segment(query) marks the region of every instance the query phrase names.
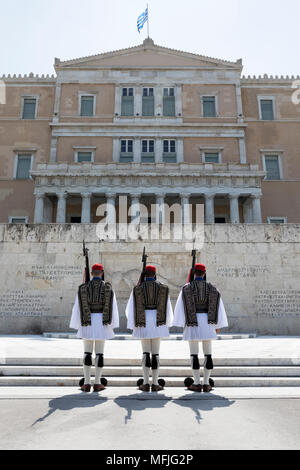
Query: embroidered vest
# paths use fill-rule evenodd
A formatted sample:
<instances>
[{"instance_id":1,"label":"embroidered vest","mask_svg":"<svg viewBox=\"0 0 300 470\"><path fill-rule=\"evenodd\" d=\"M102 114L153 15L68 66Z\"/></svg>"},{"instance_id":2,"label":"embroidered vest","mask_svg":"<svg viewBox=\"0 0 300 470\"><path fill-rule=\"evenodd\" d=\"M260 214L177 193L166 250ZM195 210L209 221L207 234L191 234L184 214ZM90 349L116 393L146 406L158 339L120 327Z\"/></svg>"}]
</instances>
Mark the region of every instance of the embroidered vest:
<instances>
[{"instance_id":1,"label":"embroidered vest","mask_svg":"<svg viewBox=\"0 0 300 470\"><path fill-rule=\"evenodd\" d=\"M103 313L103 325L107 325L111 324L112 320L113 292L112 288L110 284L99 279L95 279L80 286L78 292L81 320L82 326L91 326L91 313Z\"/></svg>"},{"instance_id":2,"label":"embroidered vest","mask_svg":"<svg viewBox=\"0 0 300 470\"><path fill-rule=\"evenodd\" d=\"M157 326L161 326L166 325L167 313L167 307L169 292L169 287L156 281L146 281L141 284L135 287L133 291L134 300L135 320L135 327L146 327L146 319L145 310L157 310Z\"/></svg>"},{"instance_id":3,"label":"embroidered vest","mask_svg":"<svg viewBox=\"0 0 300 470\"><path fill-rule=\"evenodd\" d=\"M218 312L221 295L213 285L204 281L195 280L184 286L182 291L186 320L186 326L191 326L193 327L198 326L197 313L208 313L208 324L217 324L218 320Z\"/></svg>"}]
</instances>

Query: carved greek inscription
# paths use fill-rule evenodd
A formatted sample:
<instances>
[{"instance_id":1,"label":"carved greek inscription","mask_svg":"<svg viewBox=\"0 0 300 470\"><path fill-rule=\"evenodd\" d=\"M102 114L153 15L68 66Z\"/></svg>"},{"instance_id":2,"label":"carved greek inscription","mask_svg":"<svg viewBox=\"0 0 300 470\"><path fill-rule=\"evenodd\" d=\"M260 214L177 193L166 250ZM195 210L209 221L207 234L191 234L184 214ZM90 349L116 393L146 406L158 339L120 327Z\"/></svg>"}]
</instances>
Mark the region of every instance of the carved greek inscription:
<instances>
[{"instance_id":1,"label":"carved greek inscription","mask_svg":"<svg viewBox=\"0 0 300 470\"><path fill-rule=\"evenodd\" d=\"M300 317L300 290L261 290L255 298L256 312L259 316L266 317L276 318L287 317Z\"/></svg>"},{"instance_id":2,"label":"carved greek inscription","mask_svg":"<svg viewBox=\"0 0 300 470\"><path fill-rule=\"evenodd\" d=\"M222 277L235 278L254 278L259 276L263 276L271 273L270 267L266 266L247 266L243 267L218 267L216 271L218 277Z\"/></svg>"},{"instance_id":3,"label":"carved greek inscription","mask_svg":"<svg viewBox=\"0 0 300 470\"><path fill-rule=\"evenodd\" d=\"M32 292L28 293L27 291L22 290L18 291L10 291L2 295L0 299L0 317L12 316L17 317L21 316L24 317L30 316L39 317L45 313L50 311L50 307L47 306L47 298L46 294L41 294L36 292Z\"/></svg>"},{"instance_id":4,"label":"carved greek inscription","mask_svg":"<svg viewBox=\"0 0 300 470\"><path fill-rule=\"evenodd\" d=\"M41 280L56 281L61 281L68 277L82 277L83 270L79 267L73 266L46 265L43 266L41 265L31 265L31 270L26 272L26 277L29 278Z\"/></svg>"}]
</instances>

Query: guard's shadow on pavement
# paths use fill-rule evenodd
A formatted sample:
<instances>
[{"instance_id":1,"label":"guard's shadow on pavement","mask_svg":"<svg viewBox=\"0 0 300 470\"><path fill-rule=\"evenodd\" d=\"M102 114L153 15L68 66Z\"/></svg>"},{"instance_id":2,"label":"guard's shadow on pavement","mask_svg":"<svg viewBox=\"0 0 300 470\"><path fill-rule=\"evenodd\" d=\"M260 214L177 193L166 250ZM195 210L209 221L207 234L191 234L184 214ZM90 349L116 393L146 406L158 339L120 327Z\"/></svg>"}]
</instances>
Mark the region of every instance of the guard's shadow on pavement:
<instances>
[{"instance_id":1,"label":"guard's shadow on pavement","mask_svg":"<svg viewBox=\"0 0 300 470\"><path fill-rule=\"evenodd\" d=\"M35 421L31 426L32 427L39 423L44 421L57 411L69 411L76 408L91 408L99 405L108 401L108 398L102 396L95 393L89 393L89 394L79 391L79 394L65 395L55 398L49 401L49 409L47 413L43 416Z\"/></svg>"},{"instance_id":2,"label":"guard's shadow on pavement","mask_svg":"<svg viewBox=\"0 0 300 470\"><path fill-rule=\"evenodd\" d=\"M132 418L133 411L142 411L151 408L164 408L167 403L171 402L179 406L182 406L188 408L194 412L196 421L200 424L202 419L200 411L208 411L216 408L227 407L235 403L235 400L231 401L219 395L203 395L195 397L193 394L187 394L175 399L169 396L160 393L155 395L142 393L134 393L136 394L120 396L113 401L122 408L126 409L127 415L125 418L125 424L127 424Z\"/></svg>"},{"instance_id":3,"label":"guard's shadow on pavement","mask_svg":"<svg viewBox=\"0 0 300 470\"><path fill-rule=\"evenodd\" d=\"M130 419L131 421L133 411L142 411L146 409L153 408L163 408L172 398L160 393L159 394L145 393L147 392L141 393L137 392L137 393L130 395L125 395L117 397L114 401L119 407L126 409L127 415L125 418L125 423L126 425Z\"/></svg>"},{"instance_id":4,"label":"guard's shadow on pavement","mask_svg":"<svg viewBox=\"0 0 300 470\"><path fill-rule=\"evenodd\" d=\"M179 406L188 408L195 413L195 418L198 423L201 424L202 417L200 411L209 411L218 408L228 407L235 403L235 400L229 400L219 395L213 394L201 394L197 398L190 394L187 394L171 401Z\"/></svg>"}]
</instances>

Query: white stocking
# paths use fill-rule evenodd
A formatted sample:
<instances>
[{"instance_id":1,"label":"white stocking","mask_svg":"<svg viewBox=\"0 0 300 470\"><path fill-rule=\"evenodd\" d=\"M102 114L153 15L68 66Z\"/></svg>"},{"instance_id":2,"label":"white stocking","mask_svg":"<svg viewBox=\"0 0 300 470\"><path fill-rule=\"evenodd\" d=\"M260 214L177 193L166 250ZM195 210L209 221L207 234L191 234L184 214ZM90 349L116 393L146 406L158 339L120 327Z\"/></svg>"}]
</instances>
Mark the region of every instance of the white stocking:
<instances>
[{"instance_id":1,"label":"white stocking","mask_svg":"<svg viewBox=\"0 0 300 470\"><path fill-rule=\"evenodd\" d=\"M146 366L146 362L151 362L150 354L151 352L151 340L147 339L145 339L141 340L141 341L143 353L142 365L143 371L144 385L149 385L150 367Z\"/></svg>"},{"instance_id":2,"label":"white stocking","mask_svg":"<svg viewBox=\"0 0 300 470\"><path fill-rule=\"evenodd\" d=\"M103 366L98 367L99 361L103 363L103 357L104 351L105 341L101 340L97 340L96 342L95 340L95 352L96 356L95 365L95 382L93 382L97 385L101 385L100 384L103 368Z\"/></svg>"},{"instance_id":3,"label":"white stocking","mask_svg":"<svg viewBox=\"0 0 300 470\"><path fill-rule=\"evenodd\" d=\"M212 355L212 341L202 341L202 346L204 355ZM204 366L204 385L209 385L209 381L211 374L211 370L206 369L207 357L205 357Z\"/></svg>"},{"instance_id":4,"label":"white stocking","mask_svg":"<svg viewBox=\"0 0 300 470\"><path fill-rule=\"evenodd\" d=\"M83 362L84 380L84 384L86 385L90 385L91 383L91 365L92 357L94 342L90 340L84 340L84 358ZM90 365L86 364L90 363Z\"/></svg>"},{"instance_id":5,"label":"white stocking","mask_svg":"<svg viewBox=\"0 0 300 470\"><path fill-rule=\"evenodd\" d=\"M153 357L154 355L157 363L157 369L153 369L152 367L152 384L154 385L158 385L158 381L160 366L159 354L160 348L160 339L161 338L151 339L152 364L153 362Z\"/></svg>"},{"instance_id":6,"label":"white stocking","mask_svg":"<svg viewBox=\"0 0 300 470\"><path fill-rule=\"evenodd\" d=\"M198 363L199 361L199 341L189 341L190 352L191 356L191 366L193 374L194 380L194 384L196 385L200 385L201 381L200 374L200 366L199 364L199 369L194 369L194 359L195 355L198 359Z\"/></svg>"}]
</instances>

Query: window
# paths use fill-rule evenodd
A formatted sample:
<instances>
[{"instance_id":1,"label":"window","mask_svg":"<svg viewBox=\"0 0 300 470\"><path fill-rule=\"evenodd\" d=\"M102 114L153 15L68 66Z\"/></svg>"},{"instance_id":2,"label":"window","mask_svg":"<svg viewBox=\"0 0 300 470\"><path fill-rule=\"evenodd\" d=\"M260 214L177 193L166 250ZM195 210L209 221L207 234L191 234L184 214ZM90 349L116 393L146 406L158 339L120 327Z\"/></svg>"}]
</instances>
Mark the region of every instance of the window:
<instances>
[{"instance_id":1,"label":"window","mask_svg":"<svg viewBox=\"0 0 300 470\"><path fill-rule=\"evenodd\" d=\"M268 223L271 224L287 224L287 217L268 217Z\"/></svg>"},{"instance_id":2,"label":"window","mask_svg":"<svg viewBox=\"0 0 300 470\"><path fill-rule=\"evenodd\" d=\"M220 163L220 153L218 152L204 152L204 163Z\"/></svg>"},{"instance_id":3,"label":"window","mask_svg":"<svg viewBox=\"0 0 300 470\"><path fill-rule=\"evenodd\" d=\"M143 140L142 143L142 150L141 161L145 163L149 162L153 162L155 161L154 144L154 140Z\"/></svg>"},{"instance_id":4,"label":"window","mask_svg":"<svg viewBox=\"0 0 300 470\"><path fill-rule=\"evenodd\" d=\"M173 88L164 88L163 91L163 115L166 116L175 116L175 89Z\"/></svg>"},{"instance_id":5,"label":"window","mask_svg":"<svg viewBox=\"0 0 300 470\"><path fill-rule=\"evenodd\" d=\"M16 159L15 178L18 179L29 179L30 177L30 171L32 168L32 156L30 155L17 155Z\"/></svg>"},{"instance_id":6,"label":"window","mask_svg":"<svg viewBox=\"0 0 300 470\"><path fill-rule=\"evenodd\" d=\"M87 162L92 162L93 160L93 156L92 152L77 152L77 161L78 163Z\"/></svg>"},{"instance_id":7,"label":"window","mask_svg":"<svg viewBox=\"0 0 300 470\"><path fill-rule=\"evenodd\" d=\"M264 155L264 169L267 173L266 179L269 180L278 180L282 179L281 172L279 155Z\"/></svg>"},{"instance_id":8,"label":"window","mask_svg":"<svg viewBox=\"0 0 300 470\"><path fill-rule=\"evenodd\" d=\"M164 140L163 145L163 158L165 162L174 163L176 163L176 141L174 140Z\"/></svg>"},{"instance_id":9,"label":"window","mask_svg":"<svg viewBox=\"0 0 300 470\"><path fill-rule=\"evenodd\" d=\"M29 98L23 98L23 104L22 119L34 119L36 118L37 104L37 99L28 97Z\"/></svg>"},{"instance_id":10,"label":"window","mask_svg":"<svg viewBox=\"0 0 300 470\"><path fill-rule=\"evenodd\" d=\"M121 145L120 162L132 162L133 160L133 141L131 140L121 140Z\"/></svg>"},{"instance_id":11,"label":"window","mask_svg":"<svg viewBox=\"0 0 300 470\"><path fill-rule=\"evenodd\" d=\"M154 116L154 88L143 88L142 108L142 115L145 116Z\"/></svg>"},{"instance_id":12,"label":"window","mask_svg":"<svg viewBox=\"0 0 300 470\"><path fill-rule=\"evenodd\" d=\"M81 96L81 104L80 115L84 117L94 116L94 112L95 98L94 96Z\"/></svg>"},{"instance_id":13,"label":"window","mask_svg":"<svg viewBox=\"0 0 300 470\"><path fill-rule=\"evenodd\" d=\"M12 224L27 224L28 222L28 217L20 217L10 216L9 219L9 223Z\"/></svg>"},{"instance_id":14,"label":"window","mask_svg":"<svg viewBox=\"0 0 300 470\"><path fill-rule=\"evenodd\" d=\"M203 96L202 99L202 109L203 117L215 117L217 116L216 107L216 97L214 96Z\"/></svg>"},{"instance_id":15,"label":"window","mask_svg":"<svg viewBox=\"0 0 300 470\"><path fill-rule=\"evenodd\" d=\"M134 114L134 97L133 88L123 88L122 93L121 116L133 116Z\"/></svg>"},{"instance_id":16,"label":"window","mask_svg":"<svg viewBox=\"0 0 300 470\"><path fill-rule=\"evenodd\" d=\"M258 98L259 102L259 116L261 120L274 120L275 116L274 108L274 104L275 102L273 97L260 97Z\"/></svg>"}]
</instances>

